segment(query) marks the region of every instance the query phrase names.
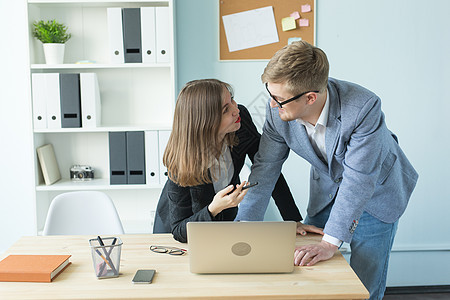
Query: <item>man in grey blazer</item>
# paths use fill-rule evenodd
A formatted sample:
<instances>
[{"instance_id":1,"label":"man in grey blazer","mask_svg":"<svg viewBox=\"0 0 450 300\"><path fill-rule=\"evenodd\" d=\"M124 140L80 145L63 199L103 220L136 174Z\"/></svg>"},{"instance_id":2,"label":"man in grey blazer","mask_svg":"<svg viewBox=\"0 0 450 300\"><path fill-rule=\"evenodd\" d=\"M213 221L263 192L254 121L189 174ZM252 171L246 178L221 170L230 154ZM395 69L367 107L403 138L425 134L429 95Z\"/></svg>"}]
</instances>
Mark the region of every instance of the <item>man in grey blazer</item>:
<instances>
[{"instance_id":1,"label":"man in grey blazer","mask_svg":"<svg viewBox=\"0 0 450 300\"><path fill-rule=\"evenodd\" d=\"M311 163L310 180L310 196L305 223L324 228L324 237L319 244L296 248L294 261L295 265L310 265L331 258L342 242L349 242L352 250L350 264L371 294L371 299L382 299L385 290L388 261L399 219L405 210L409 199L417 181L418 175L399 146L396 137L386 126L380 100L374 93L358 85L328 77L329 65L325 52L305 42L293 42L276 53L265 68L262 77L271 99L267 106L266 119L258 153L255 157L249 182L259 181L259 185L250 190L240 205L236 220L263 220L270 196L283 165L291 150ZM298 222L300 228L304 225Z\"/></svg>"}]
</instances>

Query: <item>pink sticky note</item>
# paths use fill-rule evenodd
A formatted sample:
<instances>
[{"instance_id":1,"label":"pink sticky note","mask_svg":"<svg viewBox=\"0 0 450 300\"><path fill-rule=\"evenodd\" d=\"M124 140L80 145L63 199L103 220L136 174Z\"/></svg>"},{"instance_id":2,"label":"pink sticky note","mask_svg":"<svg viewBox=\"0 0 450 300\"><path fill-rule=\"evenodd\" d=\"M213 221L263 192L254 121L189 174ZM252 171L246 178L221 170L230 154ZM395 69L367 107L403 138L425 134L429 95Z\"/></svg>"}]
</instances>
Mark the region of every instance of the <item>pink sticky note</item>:
<instances>
[{"instance_id":1,"label":"pink sticky note","mask_svg":"<svg viewBox=\"0 0 450 300\"><path fill-rule=\"evenodd\" d=\"M304 4L306 5L302 5L301 8L301 12L303 13L310 12L311 10L311 6L308 4Z\"/></svg>"},{"instance_id":2,"label":"pink sticky note","mask_svg":"<svg viewBox=\"0 0 450 300\"><path fill-rule=\"evenodd\" d=\"M299 26L302 27L308 27L309 25L309 19L299 19Z\"/></svg>"},{"instance_id":3,"label":"pink sticky note","mask_svg":"<svg viewBox=\"0 0 450 300\"><path fill-rule=\"evenodd\" d=\"M300 18L300 15L298 11L294 11L294 12L290 14L290 17L292 17L297 20L298 19Z\"/></svg>"}]
</instances>

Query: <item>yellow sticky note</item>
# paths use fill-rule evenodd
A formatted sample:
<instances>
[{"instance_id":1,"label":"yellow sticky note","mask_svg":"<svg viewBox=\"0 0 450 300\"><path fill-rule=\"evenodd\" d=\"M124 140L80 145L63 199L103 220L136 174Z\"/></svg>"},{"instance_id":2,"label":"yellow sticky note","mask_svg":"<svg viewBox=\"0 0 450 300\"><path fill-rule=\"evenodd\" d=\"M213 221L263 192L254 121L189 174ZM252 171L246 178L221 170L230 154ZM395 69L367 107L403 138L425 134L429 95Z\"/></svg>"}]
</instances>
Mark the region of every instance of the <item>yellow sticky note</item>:
<instances>
[{"instance_id":1,"label":"yellow sticky note","mask_svg":"<svg viewBox=\"0 0 450 300\"><path fill-rule=\"evenodd\" d=\"M282 30L285 31L296 29L296 23L295 18L291 17L286 17L282 19Z\"/></svg>"}]
</instances>

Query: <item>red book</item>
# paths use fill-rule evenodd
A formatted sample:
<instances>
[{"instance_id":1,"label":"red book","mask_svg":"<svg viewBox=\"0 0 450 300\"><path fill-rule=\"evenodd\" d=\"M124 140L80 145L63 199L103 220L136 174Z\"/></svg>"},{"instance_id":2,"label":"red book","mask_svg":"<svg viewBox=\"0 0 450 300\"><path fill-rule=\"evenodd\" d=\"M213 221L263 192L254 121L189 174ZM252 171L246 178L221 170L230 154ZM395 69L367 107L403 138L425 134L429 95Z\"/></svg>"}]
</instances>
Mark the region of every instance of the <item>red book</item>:
<instances>
[{"instance_id":1,"label":"red book","mask_svg":"<svg viewBox=\"0 0 450 300\"><path fill-rule=\"evenodd\" d=\"M0 281L17 282L50 282L67 267L70 263L69 259L72 255L10 255L1 261L0 262Z\"/></svg>"}]
</instances>

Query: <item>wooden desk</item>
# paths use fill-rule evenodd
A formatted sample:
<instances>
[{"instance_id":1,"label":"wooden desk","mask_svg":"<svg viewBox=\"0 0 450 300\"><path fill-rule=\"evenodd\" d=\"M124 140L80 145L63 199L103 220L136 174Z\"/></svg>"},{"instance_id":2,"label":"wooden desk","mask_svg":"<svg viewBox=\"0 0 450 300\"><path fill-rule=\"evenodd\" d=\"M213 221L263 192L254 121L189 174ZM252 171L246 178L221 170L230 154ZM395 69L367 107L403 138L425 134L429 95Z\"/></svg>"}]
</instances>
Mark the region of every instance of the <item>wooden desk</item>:
<instances>
[{"instance_id":1,"label":"wooden desk","mask_svg":"<svg viewBox=\"0 0 450 300\"><path fill-rule=\"evenodd\" d=\"M126 235L120 236L123 242L120 269L121 277L100 280L95 277L88 240L94 236L46 236L22 237L7 251L0 256L0 260L10 254L71 254L71 265L50 283L0 282L0 299L108 299L191 298L227 298L294 299L366 299L370 295L338 251L331 260L319 263L311 267L296 267L292 274L238 274L216 275L200 275L189 273L189 255L179 256L154 253L149 250L151 244L187 248L188 245L176 242L171 235L164 234L148 235ZM157 269L153 284L133 284L131 281L137 269ZM308 234L308 237L297 237L297 245L320 241L320 237Z\"/></svg>"}]
</instances>

